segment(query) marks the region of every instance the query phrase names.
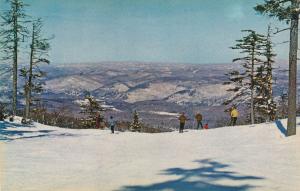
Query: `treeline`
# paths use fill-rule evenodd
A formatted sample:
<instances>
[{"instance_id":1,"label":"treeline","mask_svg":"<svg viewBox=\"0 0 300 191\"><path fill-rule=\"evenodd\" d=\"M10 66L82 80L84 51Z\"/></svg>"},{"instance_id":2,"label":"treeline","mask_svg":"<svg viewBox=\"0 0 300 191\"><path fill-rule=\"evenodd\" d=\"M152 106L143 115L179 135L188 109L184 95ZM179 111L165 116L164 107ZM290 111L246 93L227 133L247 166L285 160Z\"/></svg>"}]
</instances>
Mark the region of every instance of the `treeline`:
<instances>
[{"instance_id":1,"label":"treeline","mask_svg":"<svg viewBox=\"0 0 300 191\"><path fill-rule=\"evenodd\" d=\"M83 100L79 100L80 110L76 116L69 111L70 107L62 106L50 112L45 105L38 105L35 109L31 111L30 120L26 122L22 119L23 123L30 123L34 121L43 124L47 125L73 129L104 129L109 127L108 121L105 117L110 109L104 108L102 105L104 104L103 100L97 99L87 92ZM122 132L127 131L149 133L157 133L168 132L173 131L169 128L163 127L154 127L153 124L148 124L144 123L140 120L138 112L134 111L132 114L132 121L116 120L116 130ZM20 116L24 115L24 110L17 110L17 115ZM4 109L3 104L0 104L0 115ZM9 116L3 116L2 120L7 117Z\"/></svg>"},{"instance_id":2,"label":"treeline","mask_svg":"<svg viewBox=\"0 0 300 191\"><path fill-rule=\"evenodd\" d=\"M8 109L11 114L11 120L17 113L18 96L19 92L24 98L25 102L25 107L23 115L25 122L29 119L30 114L36 110L36 107L40 101L43 88L42 78L45 77L46 73L40 69L41 64L50 64L48 53L50 49L49 41L51 38L44 37L43 32L43 22L41 18L35 18L26 14L26 8L28 5L21 0L10 0L6 1L8 9L2 12L1 11L0 38L1 62L7 65L12 76L12 94L10 103ZM28 58L27 61L24 61L25 64L21 69L19 64L21 55ZM18 88L18 81L20 77L24 83L23 90L19 91Z\"/></svg>"},{"instance_id":3,"label":"treeline","mask_svg":"<svg viewBox=\"0 0 300 191\"><path fill-rule=\"evenodd\" d=\"M81 111L79 112L84 116L76 121L78 128L98 128L103 129L109 126L107 120L105 120L105 116L104 114L110 109L104 108L102 106L104 102L101 100L94 98L91 94L87 92L85 96L85 99L80 102ZM171 131L170 129L162 127L158 128L152 127L151 125L143 123L140 121L138 112L134 110L132 117L132 122L121 121L117 121L117 123L116 128L120 131L128 131L139 132L154 133L167 132ZM71 126L73 125L74 127L74 123L72 123Z\"/></svg>"},{"instance_id":4,"label":"treeline","mask_svg":"<svg viewBox=\"0 0 300 191\"><path fill-rule=\"evenodd\" d=\"M232 84L232 88L227 90L234 92L234 96L227 100L224 104L226 105L233 104L237 105L242 104L249 109L248 121L252 123L274 120L278 117L284 117L286 111L288 119L287 136L294 135L296 134L297 95L297 64L298 42L298 26L300 10L300 0L285 0L281 1L275 0L263 0L265 2L254 7L255 11L263 15L275 18L290 25L288 28L273 32L270 26L268 28L266 34L260 34L254 30L243 30L242 32L246 33L244 37L237 41L236 45L230 48L240 51L241 57L234 59L233 62L241 65L243 69L231 71L228 75L229 80L223 84ZM273 50L272 36L286 30L290 30L289 49L289 80L288 93L282 95L278 103L275 102L273 94L273 76L272 72L274 68L275 58L276 55Z\"/></svg>"},{"instance_id":5,"label":"treeline","mask_svg":"<svg viewBox=\"0 0 300 191\"><path fill-rule=\"evenodd\" d=\"M250 111L248 117L251 124L262 122L275 120L277 108L273 96L273 77L272 73L273 69L274 59L276 55L273 51L273 44L271 41L271 29L269 25L267 35L259 34L253 30L242 30L246 35L242 39L238 40L236 45L230 48L240 50L241 57L233 59L233 62L241 65L242 69L238 70L234 70L227 74L229 78L229 81L223 84L232 84L232 88L226 90L233 92L234 96L227 100L224 104L226 105L231 104L238 105L242 104L248 106Z\"/></svg>"}]
</instances>

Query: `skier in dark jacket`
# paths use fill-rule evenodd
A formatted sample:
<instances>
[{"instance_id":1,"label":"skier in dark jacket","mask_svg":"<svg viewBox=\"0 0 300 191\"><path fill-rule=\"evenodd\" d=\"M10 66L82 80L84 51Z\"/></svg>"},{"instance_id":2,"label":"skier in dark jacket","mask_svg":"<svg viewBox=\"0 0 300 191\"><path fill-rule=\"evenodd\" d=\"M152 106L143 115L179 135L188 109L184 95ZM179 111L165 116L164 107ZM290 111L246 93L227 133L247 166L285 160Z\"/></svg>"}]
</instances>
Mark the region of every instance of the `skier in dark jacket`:
<instances>
[{"instance_id":1,"label":"skier in dark jacket","mask_svg":"<svg viewBox=\"0 0 300 191\"><path fill-rule=\"evenodd\" d=\"M111 130L112 134L114 134L114 130L116 125L116 121L114 120L113 116L110 116L110 119L108 121L109 126Z\"/></svg>"}]
</instances>

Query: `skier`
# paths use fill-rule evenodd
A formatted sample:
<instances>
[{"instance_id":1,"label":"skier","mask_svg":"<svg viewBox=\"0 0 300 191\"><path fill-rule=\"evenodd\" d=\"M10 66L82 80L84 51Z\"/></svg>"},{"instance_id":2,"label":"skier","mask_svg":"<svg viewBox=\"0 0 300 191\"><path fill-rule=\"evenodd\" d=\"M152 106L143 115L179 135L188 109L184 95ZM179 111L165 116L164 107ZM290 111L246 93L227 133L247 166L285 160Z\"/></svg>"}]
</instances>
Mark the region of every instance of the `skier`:
<instances>
[{"instance_id":1,"label":"skier","mask_svg":"<svg viewBox=\"0 0 300 191\"><path fill-rule=\"evenodd\" d=\"M207 122L204 126L204 129L208 129L209 128Z\"/></svg>"},{"instance_id":2,"label":"skier","mask_svg":"<svg viewBox=\"0 0 300 191\"><path fill-rule=\"evenodd\" d=\"M197 124L197 129L201 128L200 127L200 124L202 129L203 129L202 120L202 115L199 113L198 112L195 116L195 117Z\"/></svg>"},{"instance_id":3,"label":"skier","mask_svg":"<svg viewBox=\"0 0 300 191\"><path fill-rule=\"evenodd\" d=\"M237 118L239 115L239 113L236 107L237 106L233 106L231 109L230 113L231 119L230 125L233 126L237 125L236 124Z\"/></svg>"},{"instance_id":4,"label":"skier","mask_svg":"<svg viewBox=\"0 0 300 191\"><path fill-rule=\"evenodd\" d=\"M108 121L109 126L111 130L112 134L114 134L114 131L116 123L113 117L114 116L110 116L110 119Z\"/></svg>"},{"instance_id":5,"label":"skier","mask_svg":"<svg viewBox=\"0 0 300 191\"><path fill-rule=\"evenodd\" d=\"M180 124L179 133L183 133L183 128L184 130L185 123L187 119L187 117L186 117L184 112L179 116L178 120L179 119Z\"/></svg>"}]
</instances>

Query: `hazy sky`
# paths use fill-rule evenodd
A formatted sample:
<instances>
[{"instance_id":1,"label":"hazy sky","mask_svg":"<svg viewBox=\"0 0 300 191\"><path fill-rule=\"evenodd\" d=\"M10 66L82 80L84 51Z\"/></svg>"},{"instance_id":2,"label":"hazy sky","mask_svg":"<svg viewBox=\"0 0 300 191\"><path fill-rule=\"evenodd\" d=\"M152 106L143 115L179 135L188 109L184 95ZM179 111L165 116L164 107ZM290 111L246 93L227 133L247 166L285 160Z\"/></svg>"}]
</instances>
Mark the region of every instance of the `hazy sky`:
<instances>
[{"instance_id":1,"label":"hazy sky","mask_svg":"<svg viewBox=\"0 0 300 191\"><path fill-rule=\"evenodd\" d=\"M234 44L234 40L241 38L241 29L254 29L260 32L266 32L268 23L272 21L266 17L256 14L253 8L260 0L23 0L31 6L27 8L29 14L42 17L45 22L45 30L48 35L54 34L56 39L52 40L51 60L56 63L114 61L138 61L161 62L200 63L229 63L236 54L228 48ZM286 59L288 55L286 45L276 47L280 59ZM287 33L273 39L277 42L287 39ZM2 9L5 0L0 0Z\"/></svg>"}]
</instances>

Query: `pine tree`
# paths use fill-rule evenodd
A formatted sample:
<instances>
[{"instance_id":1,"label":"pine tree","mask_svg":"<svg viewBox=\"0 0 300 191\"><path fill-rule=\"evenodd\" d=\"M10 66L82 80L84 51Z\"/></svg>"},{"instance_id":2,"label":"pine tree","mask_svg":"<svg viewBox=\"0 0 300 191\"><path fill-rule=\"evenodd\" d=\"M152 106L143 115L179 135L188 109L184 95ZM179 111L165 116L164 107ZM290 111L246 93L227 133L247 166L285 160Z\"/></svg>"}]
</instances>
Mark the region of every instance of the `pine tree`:
<instances>
[{"instance_id":1,"label":"pine tree","mask_svg":"<svg viewBox=\"0 0 300 191\"><path fill-rule=\"evenodd\" d=\"M260 4L255 7L255 10L259 13L268 15L268 16L277 18L280 21L285 21L286 23L290 23L290 29L289 27L290 32L289 65L289 78L288 101L288 117L287 136L296 135L296 121L297 85L297 64L298 42L298 31L300 8L300 0L264 0L264 4Z\"/></svg>"},{"instance_id":2,"label":"pine tree","mask_svg":"<svg viewBox=\"0 0 300 191\"><path fill-rule=\"evenodd\" d=\"M80 114L81 113L84 114L86 116L84 120L82 125L86 128L95 128L96 124L96 119L98 111L99 113L105 111L105 109L101 107L102 106L98 103L102 101L96 99L88 93L85 97L84 101L80 104L81 110ZM102 120L103 122L103 116L99 115Z\"/></svg>"},{"instance_id":3,"label":"pine tree","mask_svg":"<svg viewBox=\"0 0 300 191\"><path fill-rule=\"evenodd\" d=\"M257 107L257 111L260 115L261 119L260 122L271 120L275 120L276 110L276 104L274 100L273 99L273 76L272 72L273 70L274 58L276 55L273 50L273 45L271 39L271 28L269 25L268 29L267 36L264 42L264 51L262 54L265 58L264 64L257 68L256 81L255 79L257 96L255 99L255 103Z\"/></svg>"},{"instance_id":4,"label":"pine tree","mask_svg":"<svg viewBox=\"0 0 300 191\"><path fill-rule=\"evenodd\" d=\"M266 102L266 98L267 88L265 81L265 69L264 65L262 65L257 68L255 78L256 80L254 81L255 83L256 96L254 100L257 113L256 115L256 119L258 123L264 122L265 114L266 116L265 110L267 110Z\"/></svg>"},{"instance_id":5,"label":"pine tree","mask_svg":"<svg viewBox=\"0 0 300 191\"><path fill-rule=\"evenodd\" d=\"M5 64L1 63L0 66L0 98L3 103L9 103L11 99L10 97L11 93L11 84L9 80L11 76L11 69L10 65ZM10 103L9 105L11 105Z\"/></svg>"},{"instance_id":6,"label":"pine tree","mask_svg":"<svg viewBox=\"0 0 300 191\"><path fill-rule=\"evenodd\" d=\"M5 118L5 104L1 102L0 103L0 121L3 121Z\"/></svg>"},{"instance_id":7,"label":"pine tree","mask_svg":"<svg viewBox=\"0 0 300 191\"><path fill-rule=\"evenodd\" d=\"M39 65L44 64L49 64L50 62L48 58L48 53L50 49L49 38L42 38L42 22L40 18L32 23L31 39L30 50L30 60L28 68L24 67L20 70L21 74L20 74L24 79L25 84L24 86L25 104L26 102L25 108L25 112L24 119L27 120L30 115L30 107L33 100L40 101L40 98L37 97L33 98L32 93L40 94L43 90L43 83L39 80L47 74L45 72L41 71Z\"/></svg>"},{"instance_id":8,"label":"pine tree","mask_svg":"<svg viewBox=\"0 0 300 191\"><path fill-rule=\"evenodd\" d=\"M1 43L1 49L4 54L3 60L8 60L12 62L13 89L12 102L12 109L13 115L16 115L17 109L17 93L18 65L18 58L20 43L23 41L24 37L28 36L28 31L26 26L27 21L27 17L24 10L25 6L26 6L22 0L8 0L10 5L10 9L4 12L1 16L3 21L0 26L1 28L0 34L1 40L0 45Z\"/></svg>"},{"instance_id":9,"label":"pine tree","mask_svg":"<svg viewBox=\"0 0 300 191\"><path fill-rule=\"evenodd\" d=\"M230 91L234 92L234 96L228 100L224 102L225 106L231 103L237 104L237 105L242 103L247 105L250 109L250 120L253 125L255 121L254 109L255 99L255 77L257 68L262 65L263 61L261 57L263 49L263 43L265 39L264 35L259 34L252 30L244 30L241 32L246 32L249 34L240 40L237 40L237 44L230 48L239 50L243 57L237 58L233 60L234 63L238 63L242 65L244 71L239 71L237 70L233 71L228 74L230 82L226 84L233 84L234 88L229 89L226 91Z\"/></svg>"},{"instance_id":10,"label":"pine tree","mask_svg":"<svg viewBox=\"0 0 300 191\"><path fill-rule=\"evenodd\" d=\"M133 116L133 120L131 124L130 125L130 130L132 131L136 131L140 132L142 128L142 125L139 120L139 116L137 112L138 111L134 111Z\"/></svg>"}]
</instances>

